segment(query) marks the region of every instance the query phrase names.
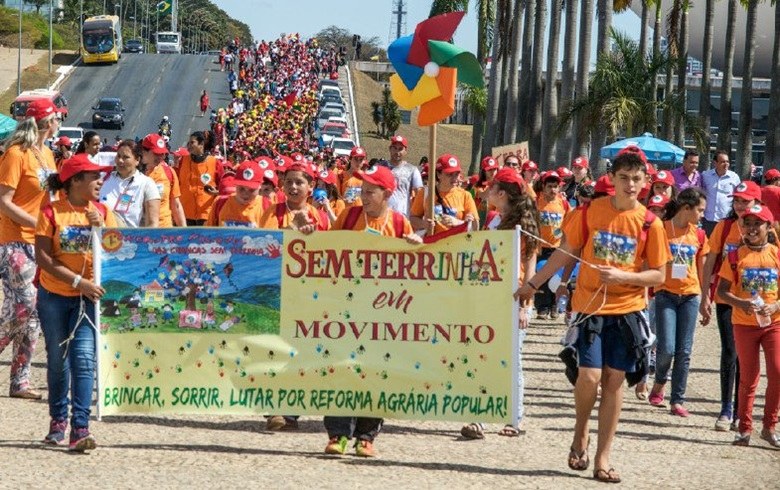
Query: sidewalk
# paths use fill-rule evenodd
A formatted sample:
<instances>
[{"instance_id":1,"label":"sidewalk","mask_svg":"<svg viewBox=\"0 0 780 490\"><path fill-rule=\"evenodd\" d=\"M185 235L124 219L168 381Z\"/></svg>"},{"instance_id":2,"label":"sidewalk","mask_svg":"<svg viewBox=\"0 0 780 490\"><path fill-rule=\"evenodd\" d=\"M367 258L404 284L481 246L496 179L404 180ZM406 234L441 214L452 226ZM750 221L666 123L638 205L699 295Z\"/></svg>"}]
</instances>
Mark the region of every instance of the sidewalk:
<instances>
[{"instance_id":1,"label":"sidewalk","mask_svg":"<svg viewBox=\"0 0 780 490\"><path fill-rule=\"evenodd\" d=\"M10 348L0 356L0 487L11 488L98 486L110 488L220 488L269 485L273 488L356 488L367 485L373 488L395 487L440 488L606 488L590 479L593 470L580 473L567 469L566 460L573 427L573 396L557 356L562 325L537 321L531 328L525 344L526 402L525 434L513 439L494 435L501 426L491 426L485 440L465 441L459 436L460 423L389 420L377 441L379 459L365 460L351 456L334 459L322 454L327 440L320 418L305 417L298 432L266 433L262 417L187 417L135 416L109 417L92 425L100 447L87 456L71 456L62 448L50 448L39 443L48 428L47 404L7 398ZM626 488L727 488L776 489L780 480L780 452L772 449L754 433L751 448L731 447L732 434L712 430L718 410L719 337L714 325L697 328L687 396L692 416L684 420L636 399L632 390L626 389L623 415L613 453L613 465L621 472ZM45 356L42 336L34 364L34 387L45 389ZM764 399L758 396L755 411L758 428ZM591 459L595 451L596 433L592 432ZM764 376L758 390L762 395L767 382Z\"/></svg>"},{"instance_id":2,"label":"sidewalk","mask_svg":"<svg viewBox=\"0 0 780 490\"><path fill-rule=\"evenodd\" d=\"M12 48L2 47L0 50L0 92L4 91L16 84L17 79L18 52L17 48ZM21 69L23 70L38 63L43 57L48 56L48 50L36 50L22 49ZM0 108L3 112L8 108Z\"/></svg>"}]
</instances>

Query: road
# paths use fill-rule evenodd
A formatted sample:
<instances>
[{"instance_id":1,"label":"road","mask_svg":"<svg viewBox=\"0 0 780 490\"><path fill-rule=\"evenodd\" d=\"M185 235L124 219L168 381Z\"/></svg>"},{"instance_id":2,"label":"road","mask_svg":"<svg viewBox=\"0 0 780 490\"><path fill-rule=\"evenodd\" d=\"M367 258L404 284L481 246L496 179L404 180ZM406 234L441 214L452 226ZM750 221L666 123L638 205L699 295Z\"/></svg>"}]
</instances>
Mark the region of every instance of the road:
<instances>
[{"instance_id":1,"label":"road","mask_svg":"<svg viewBox=\"0 0 780 490\"><path fill-rule=\"evenodd\" d=\"M91 129L92 107L100 97L119 97L126 108L124 130L102 128L96 131L111 143L117 135L127 138L141 137L151 132L155 132L162 117L167 114L171 119L173 131L171 147L184 146L190 133L199 130L208 129L208 115L200 118L199 97L203 89L207 90L213 107L225 107L230 101L225 72L221 72L214 56L138 54L125 54L116 65L79 65L60 88L69 102L69 116L65 124L69 126L81 126L86 130Z\"/></svg>"}]
</instances>

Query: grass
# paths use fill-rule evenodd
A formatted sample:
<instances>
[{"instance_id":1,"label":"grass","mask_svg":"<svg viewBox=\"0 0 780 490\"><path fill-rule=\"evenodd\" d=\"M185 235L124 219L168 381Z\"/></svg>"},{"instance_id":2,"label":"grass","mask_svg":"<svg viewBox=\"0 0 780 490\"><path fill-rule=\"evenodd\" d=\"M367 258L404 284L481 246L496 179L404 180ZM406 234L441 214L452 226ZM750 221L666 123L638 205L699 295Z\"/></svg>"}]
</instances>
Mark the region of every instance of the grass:
<instances>
[{"instance_id":1,"label":"grass","mask_svg":"<svg viewBox=\"0 0 780 490\"><path fill-rule=\"evenodd\" d=\"M27 67L22 73L22 81L21 85L22 91L48 87L60 76L56 71L60 66L71 64L75 59L76 55L69 53L55 53L52 65L52 73L48 73L48 61L47 56L43 56L37 64ZM11 104L17 96L17 88L15 82L12 86L0 94L0 112L7 113Z\"/></svg>"},{"instance_id":2,"label":"grass","mask_svg":"<svg viewBox=\"0 0 780 490\"><path fill-rule=\"evenodd\" d=\"M365 148L369 158L388 158L389 140L378 136L371 115L371 102L381 100L383 85L375 81L367 74L353 69L351 73L353 80L359 133L361 145ZM471 151L472 125L439 124L437 135L437 156L446 153L452 153L458 157L465 172L469 167ZM402 135L407 138L409 145L407 160L412 163L417 164L422 156L427 155L429 143L429 128L417 126L416 122L417 110L412 113L412 125L401 124L396 134Z\"/></svg>"},{"instance_id":3,"label":"grass","mask_svg":"<svg viewBox=\"0 0 780 490\"><path fill-rule=\"evenodd\" d=\"M31 12L25 12L22 17L22 48L48 49L49 39L48 18ZM8 47L17 47L19 30L18 11L14 8L0 7L0 45ZM54 23L53 29L52 44L54 49L67 49L76 50L78 46L78 26L73 22Z\"/></svg>"}]
</instances>

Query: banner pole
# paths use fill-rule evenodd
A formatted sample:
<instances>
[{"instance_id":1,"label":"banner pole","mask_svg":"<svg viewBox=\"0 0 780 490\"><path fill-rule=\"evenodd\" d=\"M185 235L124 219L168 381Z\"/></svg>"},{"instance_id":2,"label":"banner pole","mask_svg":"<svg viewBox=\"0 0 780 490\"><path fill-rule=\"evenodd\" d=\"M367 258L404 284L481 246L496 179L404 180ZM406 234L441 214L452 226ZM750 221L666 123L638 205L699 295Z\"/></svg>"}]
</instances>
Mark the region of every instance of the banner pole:
<instances>
[{"instance_id":1,"label":"banner pole","mask_svg":"<svg viewBox=\"0 0 780 490\"><path fill-rule=\"evenodd\" d=\"M521 372L520 336L519 327L519 312L520 302L516 298L513 302L512 327L512 372L516 376L515 380L524 379ZM519 277L520 270L521 244L521 228L518 224L515 229L515 234L513 242L512 269L513 277ZM516 381L512 383L512 420L511 422L514 427L519 429L520 416L521 388ZM511 281L510 284L515 284Z\"/></svg>"},{"instance_id":2,"label":"banner pole","mask_svg":"<svg viewBox=\"0 0 780 490\"><path fill-rule=\"evenodd\" d=\"M101 375L100 349L101 341L101 319L100 300L95 305L95 351L96 367L95 371L96 381L95 385L97 393L96 398L96 416L98 421L102 420L102 413L101 407L102 403L101 390ZM102 227L98 228L92 227L92 236L93 266L95 284L101 287L101 271L102 249L101 243L102 241Z\"/></svg>"},{"instance_id":3,"label":"banner pole","mask_svg":"<svg viewBox=\"0 0 780 490\"><path fill-rule=\"evenodd\" d=\"M434 234L435 226L433 222L435 218L436 184L436 157L437 131L438 123L434 123L429 129L429 158L428 185L427 208L429 217L432 221L428 228L427 233L429 236Z\"/></svg>"}]
</instances>

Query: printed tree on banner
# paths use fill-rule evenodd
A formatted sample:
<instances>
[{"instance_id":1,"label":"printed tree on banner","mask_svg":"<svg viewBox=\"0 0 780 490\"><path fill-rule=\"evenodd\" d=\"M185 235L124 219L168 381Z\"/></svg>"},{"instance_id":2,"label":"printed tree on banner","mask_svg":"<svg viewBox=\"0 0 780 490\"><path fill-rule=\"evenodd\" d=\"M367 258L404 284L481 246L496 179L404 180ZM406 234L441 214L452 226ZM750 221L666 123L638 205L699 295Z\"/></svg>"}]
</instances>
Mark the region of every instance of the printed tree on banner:
<instances>
[{"instance_id":1,"label":"printed tree on banner","mask_svg":"<svg viewBox=\"0 0 780 490\"><path fill-rule=\"evenodd\" d=\"M196 310L196 300L213 298L218 295L219 289L222 281L213 264L196 259L187 259L180 263L168 260L159 276L160 283L167 293L185 299L187 310Z\"/></svg>"}]
</instances>

